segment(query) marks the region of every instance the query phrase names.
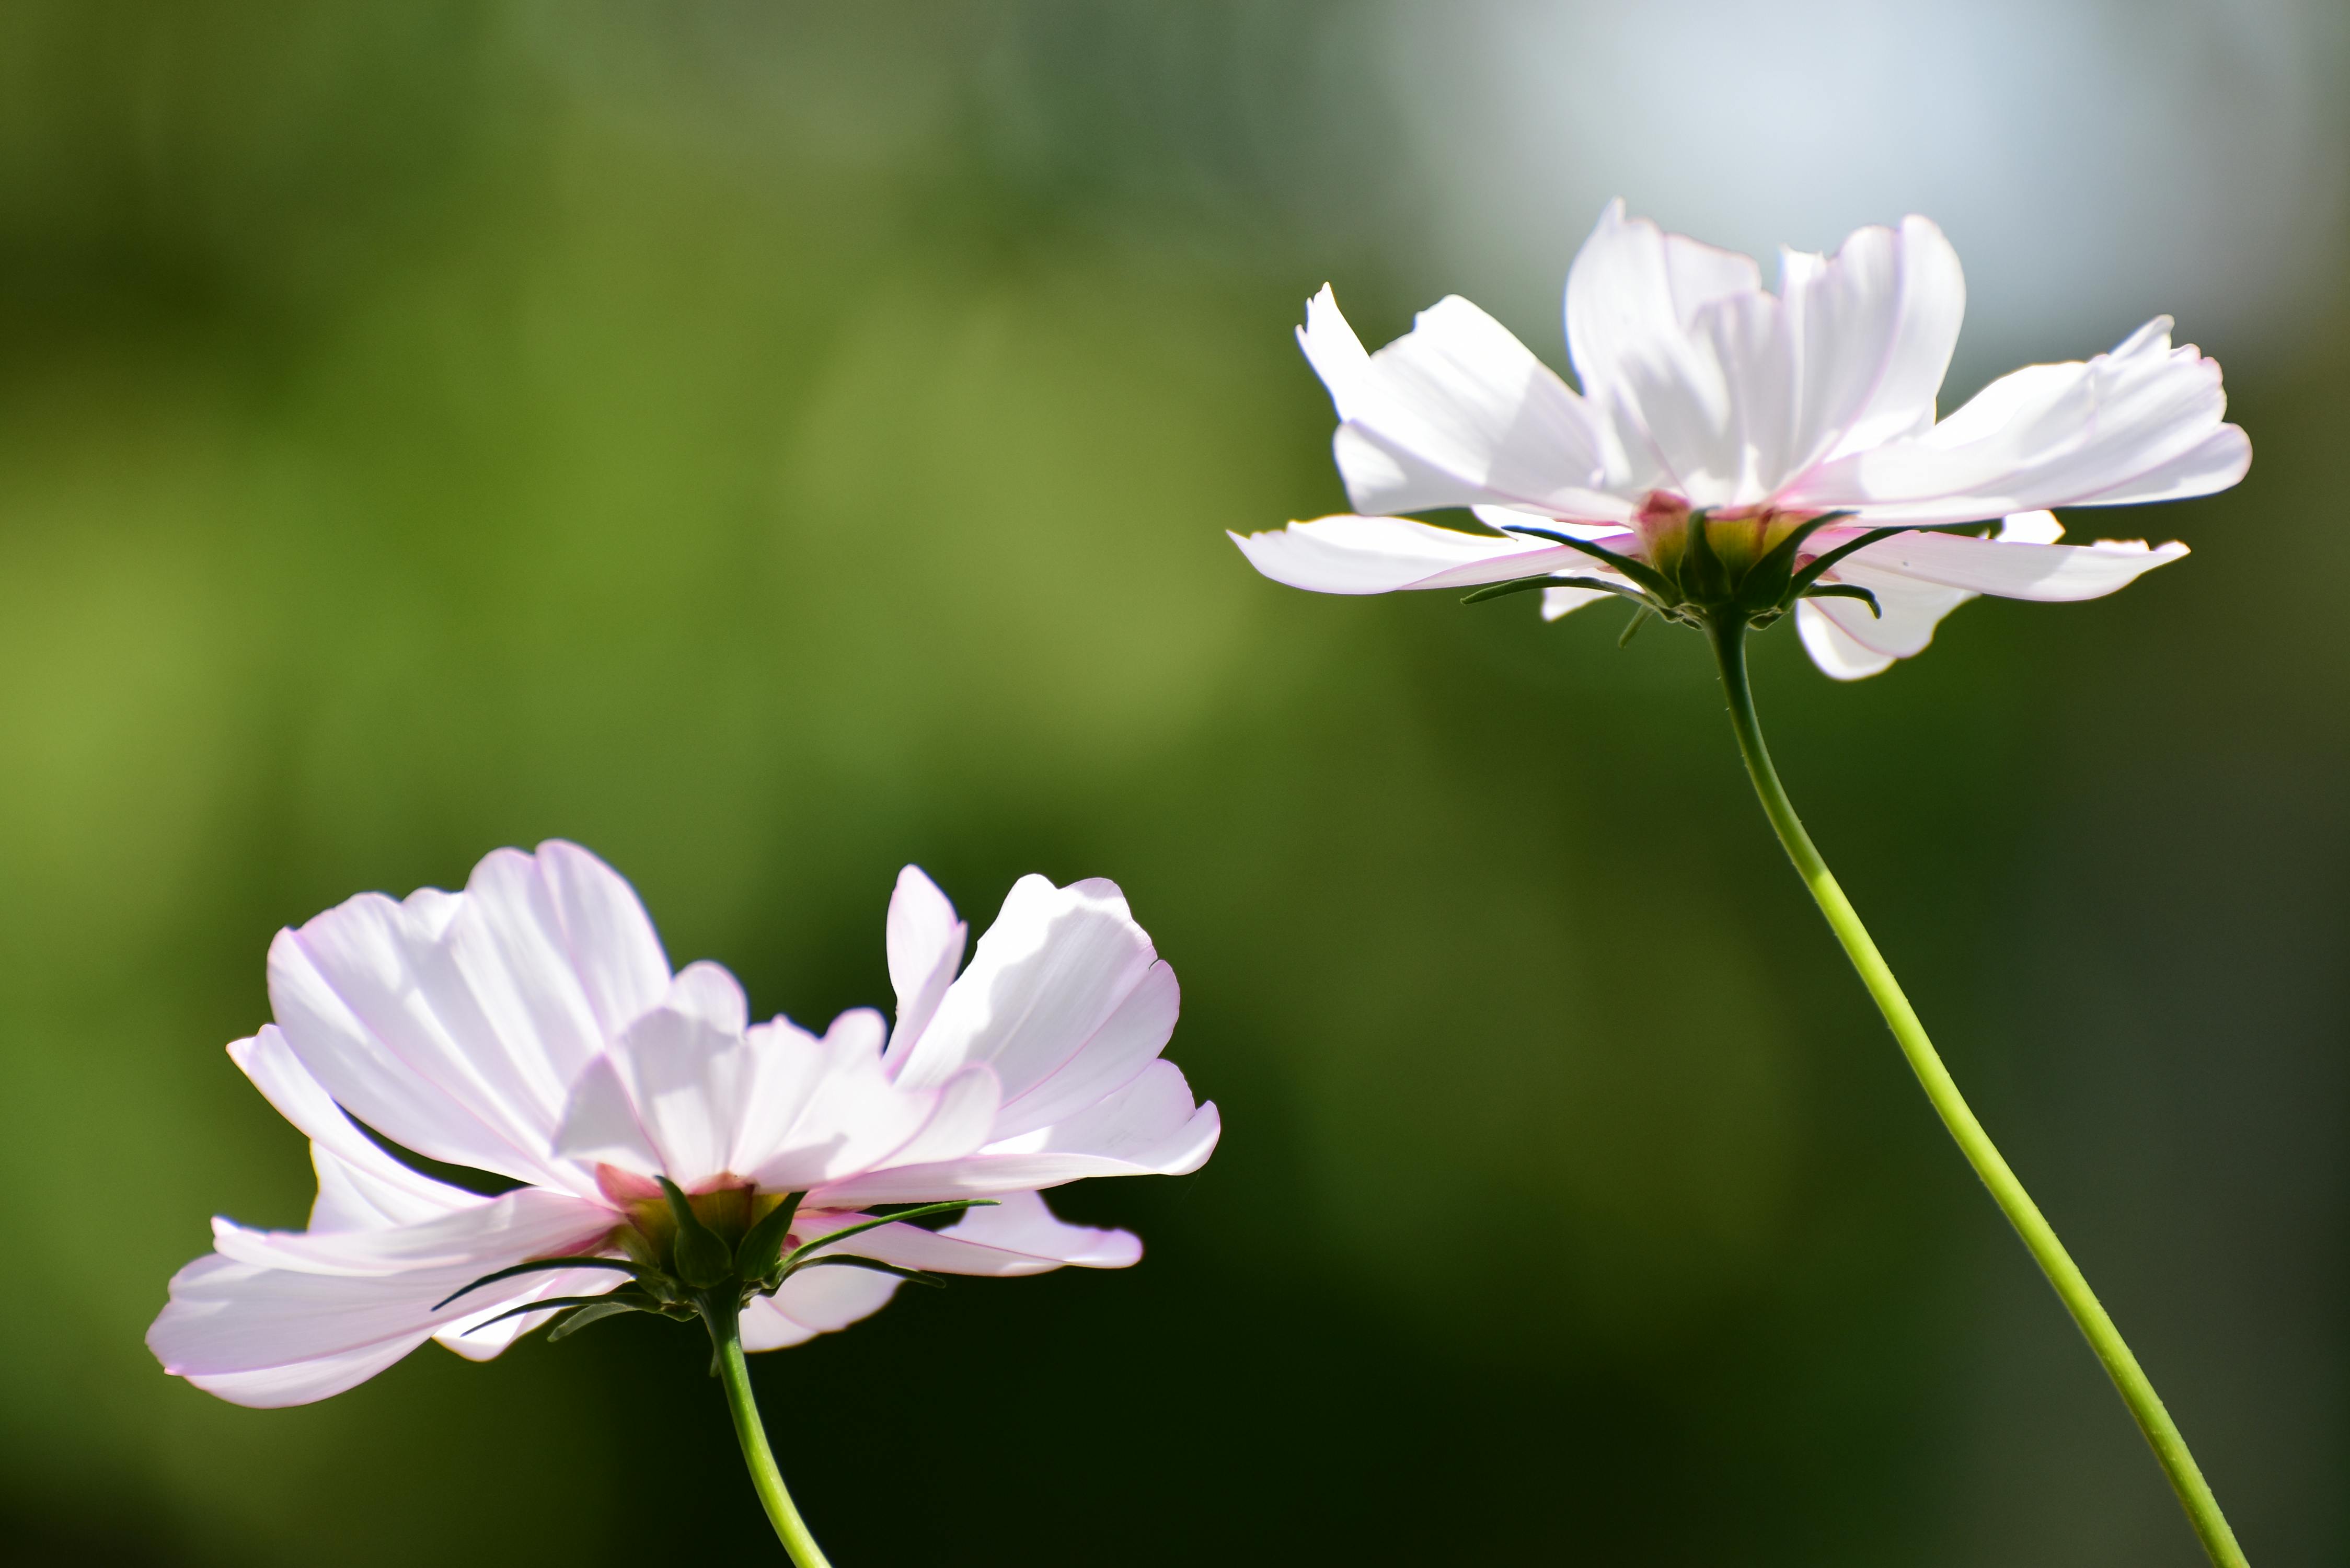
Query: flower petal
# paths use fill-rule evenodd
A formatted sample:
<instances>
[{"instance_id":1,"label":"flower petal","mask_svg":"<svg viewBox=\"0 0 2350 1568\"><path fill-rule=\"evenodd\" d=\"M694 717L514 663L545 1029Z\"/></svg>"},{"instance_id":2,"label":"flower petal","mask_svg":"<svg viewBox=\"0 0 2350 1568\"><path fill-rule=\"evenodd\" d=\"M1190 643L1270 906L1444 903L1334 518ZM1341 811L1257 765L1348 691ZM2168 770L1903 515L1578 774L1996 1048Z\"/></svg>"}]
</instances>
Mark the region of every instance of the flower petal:
<instances>
[{"instance_id":1,"label":"flower petal","mask_svg":"<svg viewBox=\"0 0 2350 1568\"><path fill-rule=\"evenodd\" d=\"M230 1044L226 1050L234 1063L288 1122L311 1140L321 1187L310 1222L315 1231L415 1222L485 1201L480 1195L421 1174L396 1159L359 1129L295 1055L279 1028L272 1023L253 1037Z\"/></svg>"},{"instance_id":2,"label":"flower petal","mask_svg":"<svg viewBox=\"0 0 2350 1568\"><path fill-rule=\"evenodd\" d=\"M1873 614L1865 603L1842 597L1808 601L1852 641L1872 654L1897 659L1912 657L1928 646L1941 618L1976 596L1968 591L1865 572L1855 577L1836 576L1870 588L1877 597L1879 614Z\"/></svg>"},{"instance_id":3,"label":"flower petal","mask_svg":"<svg viewBox=\"0 0 2350 1568\"><path fill-rule=\"evenodd\" d=\"M277 938L270 951L271 996L292 1050L338 1101L400 1143L428 1156L538 1183L592 1191L591 1179L546 1155L574 1081L620 1025L660 1001L671 977L650 924L625 882L584 850L555 841L532 857L501 850L480 864L463 896L425 889L403 903L365 894Z\"/></svg>"},{"instance_id":4,"label":"flower petal","mask_svg":"<svg viewBox=\"0 0 2350 1568\"><path fill-rule=\"evenodd\" d=\"M993 1138L1009 1137L1060 1121L1089 1107L1131 1081L1162 1051L1171 1036L1180 1012L1180 990L1171 967L1162 961L1153 963L1066 1062L1003 1106L993 1125ZM972 1147L990 1139L974 1139Z\"/></svg>"},{"instance_id":5,"label":"flower petal","mask_svg":"<svg viewBox=\"0 0 2350 1568\"><path fill-rule=\"evenodd\" d=\"M773 1297L757 1298L744 1307L740 1324L744 1349L754 1352L780 1348L804 1342L820 1333L837 1331L873 1314L889 1302L901 1281L877 1272L836 1265L806 1270L788 1278Z\"/></svg>"},{"instance_id":6,"label":"flower petal","mask_svg":"<svg viewBox=\"0 0 2350 1568\"><path fill-rule=\"evenodd\" d=\"M998 1199L996 1207L974 1209L954 1225L934 1232L910 1224L889 1225L859 1235L840 1245L846 1251L903 1267L937 1272L1003 1277L1035 1274L1070 1265L1100 1268L1123 1268L1140 1260L1141 1241L1128 1231L1091 1228L1064 1222L1052 1214L1042 1197L1033 1192L1012 1192ZM843 1215L838 1223L852 1224L859 1216Z\"/></svg>"},{"instance_id":7,"label":"flower petal","mask_svg":"<svg viewBox=\"0 0 2350 1568\"><path fill-rule=\"evenodd\" d=\"M234 1399L293 1404L327 1396L366 1377L448 1324L476 1318L540 1290L542 1282L529 1275L494 1285L442 1307L442 1298L478 1277L515 1262L592 1246L616 1220L610 1210L562 1194L525 1189L442 1219L413 1226L327 1234L255 1231L217 1221L218 1251L182 1269L172 1283L172 1300L149 1330L148 1344L166 1368ZM276 1371L283 1376L238 1377Z\"/></svg>"},{"instance_id":8,"label":"flower petal","mask_svg":"<svg viewBox=\"0 0 2350 1568\"><path fill-rule=\"evenodd\" d=\"M232 1403L255 1408L282 1408L315 1402L348 1390L412 1353L431 1337L423 1333L397 1336L332 1355L244 1371L182 1374L192 1385Z\"/></svg>"},{"instance_id":9,"label":"flower petal","mask_svg":"<svg viewBox=\"0 0 2350 1568\"><path fill-rule=\"evenodd\" d=\"M971 966L949 991L921 1041L899 1071L900 1085L921 1086L977 1064L992 1067L1003 1098L991 1137L997 1140L1038 1129L1084 1112L1128 1085L1164 1049L1180 1011L1180 988L1114 883L1094 878L1060 888L1033 875L1014 885L994 923L982 939ZM954 1158L977 1147L983 1137L962 1149L931 1154L930 1159ZM890 1164L918 1162L902 1151Z\"/></svg>"},{"instance_id":10,"label":"flower petal","mask_svg":"<svg viewBox=\"0 0 2350 1568\"><path fill-rule=\"evenodd\" d=\"M1627 478L1669 488L1695 504L1714 505L1762 497L1736 494L1737 477L1743 467L1729 425L1734 415L1723 359L1725 341L1700 324L1709 306L1726 305L1735 319L1705 318L1750 352L1767 347L1778 303L1762 293L1760 273L1752 259L1662 231L1652 222L1627 220L1621 200L1609 203L1572 264L1565 296L1569 354L1590 405L1605 411L1630 463Z\"/></svg>"},{"instance_id":11,"label":"flower petal","mask_svg":"<svg viewBox=\"0 0 2350 1568\"><path fill-rule=\"evenodd\" d=\"M895 1068L927 1025L960 967L968 940L968 925L959 920L949 898L920 868L910 865L901 869L890 901L886 929L889 969L898 1002L896 1028L890 1033L886 1059Z\"/></svg>"},{"instance_id":12,"label":"flower petal","mask_svg":"<svg viewBox=\"0 0 2350 1568\"><path fill-rule=\"evenodd\" d=\"M1933 223L1911 217L1898 230L1869 226L1853 233L1833 256L1784 252L1781 294L1765 293L1752 261L1627 217L1620 201L1605 211L1569 273L1566 312L1571 350L1587 397L1608 413L1624 451L1652 455L1664 484L1694 505L1762 505L1823 460L1928 428L1963 313L1963 284L1954 252Z\"/></svg>"},{"instance_id":13,"label":"flower petal","mask_svg":"<svg viewBox=\"0 0 2350 1568\"><path fill-rule=\"evenodd\" d=\"M1261 574L1284 585L1326 593L1364 596L1409 589L1458 588L1558 572L1613 576L1605 564L1572 548L1522 537L1474 535L1402 518L1341 515L1293 523L1282 531L1230 536ZM1627 530L1610 530L1596 541L1611 549L1629 549L1635 537ZM1516 514L1525 525L1551 526L1522 513Z\"/></svg>"},{"instance_id":14,"label":"flower petal","mask_svg":"<svg viewBox=\"0 0 2350 1568\"><path fill-rule=\"evenodd\" d=\"M883 1162L925 1130L940 1112L940 1089L893 1081L881 1058L883 1025L878 1014L863 1009L842 1014L820 1041L782 1020L766 1027L754 1049L762 1052L761 1080L770 1072L788 1072L795 1091L805 1088L806 1099L794 1117L747 1123L740 1162L752 1168L736 1171L767 1190L806 1190Z\"/></svg>"},{"instance_id":15,"label":"flower petal","mask_svg":"<svg viewBox=\"0 0 2350 1568\"><path fill-rule=\"evenodd\" d=\"M2114 593L2150 569L2189 555L2188 546L2176 541L2151 548L2143 541L2100 540L2084 546L2027 542L2020 538L1981 539L1951 535L1907 533L1866 547L1831 569L1828 577L1874 588L1927 583L2006 597L2070 603ZM1822 553L1857 535L1854 528L1834 527L1821 530L1807 543Z\"/></svg>"},{"instance_id":16,"label":"flower petal","mask_svg":"<svg viewBox=\"0 0 2350 1568\"><path fill-rule=\"evenodd\" d=\"M1855 640L1836 626L1823 610L1824 600L1799 601L1795 613L1800 639L1817 667L1833 679L1848 681L1867 678L1889 669L1896 660L1892 655L1877 653Z\"/></svg>"},{"instance_id":17,"label":"flower petal","mask_svg":"<svg viewBox=\"0 0 2350 1568\"><path fill-rule=\"evenodd\" d=\"M2107 354L2082 362L2029 367L2000 379L1929 431L1826 462L1789 491L1788 505L1855 509L1863 522L1956 523L2039 508L2080 504L2116 504L2208 493L2237 483L2250 462L2250 447L2241 430L2221 423L2226 405L2220 368L2191 347L2170 348L2168 317L2157 317Z\"/></svg>"},{"instance_id":18,"label":"flower petal","mask_svg":"<svg viewBox=\"0 0 2350 1568\"><path fill-rule=\"evenodd\" d=\"M757 1057L743 1035L746 1003L738 983L721 967L705 961L681 972L665 1001L630 1024L597 1065L607 1064L632 1114L627 1122L617 1115L602 1073L584 1074L560 1130L556 1147L581 1158L596 1153L628 1168L627 1156L639 1152L627 1136L631 1120L659 1163L644 1174L664 1174L690 1192L729 1171L744 1112L750 1108ZM616 1131L598 1150L587 1135L590 1127Z\"/></svg>"},{"instance_id":19,"label":"flower petal","mask_svg":"<svg viewBox=\"0 0 2350 1568\"><path fill-rule=\"evenodd\" d=\"M1153 1062L1128 1085L1089 1109L1057 1125L993 1143L961 1159L860 1172L810 1193L810 1205L829 1209L983 1196L1049 1187L1091 1177L1184 1174L1204 1164L1220 1137L1220 1117L1213 1103L1196 1105L1180 1071L1162 1058Z\"/></svg>"},{"instance_id":20,"label":"flower petal","mask_svg":"<svg viewBox=\"0 0 2350 1568\"><path fill-rule=\"evenodd\" d=\"M1896 230L1873 225L1855 231L1831 258L1793 252L1783 254L1782 289L1798 369L1794 447L1804 466L1847 452L1861 450L1929 429L1964 314L1964 282L1957 254L1937 225L1913 214Z\"/></svg>"},{"instance_id":21,"label":"flower petal","mask_svg":"<svg viewBox=\"0 0 2350 1568\"><path fill-rule=\"evenodd\" d=\"M1367 354L1326 286L1311 301L1298 341L1330 392L1343 424L1333 449L1353 504L1367 512L1409 511L1485 503L1515 504L1582 519L1624 521L1632 510L1612 478L1605 435L1580 398L1492 317L1464 299L1451 296L1419 315L1412 331L1374 354Z\"/></svg>"}]
</instances>

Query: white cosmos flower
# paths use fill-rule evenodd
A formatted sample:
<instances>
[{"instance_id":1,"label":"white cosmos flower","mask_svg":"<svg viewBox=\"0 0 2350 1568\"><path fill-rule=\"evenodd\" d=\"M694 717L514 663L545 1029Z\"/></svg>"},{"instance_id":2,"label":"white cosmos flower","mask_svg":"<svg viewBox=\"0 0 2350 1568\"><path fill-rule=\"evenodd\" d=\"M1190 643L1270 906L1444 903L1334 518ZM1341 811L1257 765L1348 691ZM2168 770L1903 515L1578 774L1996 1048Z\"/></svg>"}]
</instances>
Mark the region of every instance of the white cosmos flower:
<instances>
[{"instance_id":1,"label":"white cosmos flower","mask_svg":"<svg viewBox=\"0 0 2350 1568\"><path fill-rule=\"evenodd\" d=\"M806 1192L791 1236L802 1243L858 1221L863 1206L975 1198L997 1199L940 1231L892 1222L858 1237L850 1251L909 1269L994 1276L1132 1264L1141 1251L1135 1236L1058 1221L1035 1190L1087 1177L1191 1171L1205 1161L1219 1137L1219 1116L1159 1054L1178 1017L1177 981L1111 882L1022 878L959 977L968 931L941 892L914 867L902 872L888 913L887 958L899 1001L894 1032L870 1009L842 1013L820 1038L782 1018L754 1025L736 980L707 961L675 973L629 884L583 848L552 841L532 855L503 849L481 862L462 894L363 895L276 939L267 967L276 1023L228 1048L234 1062L311 1144L319 1189L307 1231L266 1232L216 1220L214 1252L181 1270L148 1343L167 1369L224 1398L252 1407L304 1404L354 1386L432 1338L476 1360L493 1355L547 1314L525 1314L468 1333L519 1303L610 1291L627 1281L605 1268L528 1273L437 1304L482 1275L535 1258L619 1254L628 1226L660 1205L660 1177L695 1195ZM750 1350L789 1345L870 1314L899 1282L859 1268L806 1268L743 1309L742 1339ZM352 1118L419 1154L523 1183L487 1198L419 1173L385 1152Z\"/></svg>"},{"instance_id":2,"label":"white cosmos flower","mask_svg":"<svg viewBox=\"0 0 2350 1568\"><path fill-rule=\"evenodd\" d=\"M1701 508L1717 523L1751 519L1758 531L1833 512L1852 514L1810 535L1797 558L1813 559L1883 525L2006 522L1991 538L1908 533L1861 548L1820 579L1872 590L1883 618L1855 598L1804 599L1796 608L1803 641L1824 671L1845 680L1873 674L1926 647L1940 617L1977 593L2048 601L2096 597L2187 552L2184 545L2108 541L2067 547L2049 507L2133 504L2205 494L2234 484L2251 462L2244 431L2226 422L2219 366L2169 339L2170 319L2158 317L2089 362L2032 366L2000 379L1939 423L1934 407L1963 316L1964 285L1953 248L1928 219L1856 231L1833 256L1783 251L1778 293L1765 291L1755 262L1627 217L1620 201L1608 206L1571 267L1565 295L1565 328L1579 395L1490 316L1455 296L1421 313L1409 335L1367 355L1326 288L1309 305L1300 340L1341 417L1335 453L1354 505L1366 514L1468 506L1492 528L1546 527L1645 561L1658 534ZM1631 585L1571 548L1538 538L1471 534L1389 515L1341 515L1235 540L1263 574L1291 586L1345 595L1475 586L1556 572ZM1544 614L1554 618L1604 594L1565 587L1544 590Z\"/></svg>"}]
</instances>

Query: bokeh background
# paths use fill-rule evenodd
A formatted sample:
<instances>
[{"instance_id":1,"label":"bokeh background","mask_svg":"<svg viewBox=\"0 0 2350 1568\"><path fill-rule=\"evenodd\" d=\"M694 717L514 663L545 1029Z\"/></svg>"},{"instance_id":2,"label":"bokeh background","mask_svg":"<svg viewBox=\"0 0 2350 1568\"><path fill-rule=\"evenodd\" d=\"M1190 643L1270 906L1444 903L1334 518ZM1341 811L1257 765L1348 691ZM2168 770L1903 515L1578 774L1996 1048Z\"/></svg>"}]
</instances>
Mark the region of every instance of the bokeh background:
<instances>
[{"instance_id":1,"label":"bokeh background","mask_svg":"<svg viewBox=\"0 0 2350 1568\"><path fill-rule=\"evenodd\" d=\"M2257 1562L2345 1559L2350 840L2344 262L2350 25L2327 0L1944 0L1908 5L1217 0L814 4L7 2L0 6L0 1094L9 1282L0 1314L0 1552L33 1563L601 1563L772 1553L691 1334L635 1319L474 1367L432 1347L349 1396L294 1412L233 1409L162 1376L140 1336L213 1213L298 1225L311 1189L303 1150L219 1050L265 1020L268 937L359 889L456 885L489 848L574 836L637 881L677 959L715 957L803 1021L887 997L879 919L898 866L919 860L981 921L1019 873L1118 877L1186 985L1174 1055L1226 1113L1226 1144L1197 1177L1070 1189L1064 1210L1147 1236L1139 1269L928 1292L756 1371L785 1466L840 1563L1461 1563L2190 1565L2198 1554L2118 1402L1938 1127L1762 826L1697 639L1654 629L1621 653L1608 610L1544 628L1523 602L1315 598L1260 581L1222 535L1339 508L1326 402L1287 333L1326 278L1374 343L1447 291L1479 298L1559 364L1558 281L1604 199L1730 244L1827 248L1856 223L1932 213L1965 258L1972 303L1952 396L2019 362L2094 353L2158 310L2221 359L2258 461L2233 494L2074 527L2189 540L2196 556L2107 602L1965 607L1927 657L1855 688L1816 677L1785 632L1757 649L1762 698L1790 784L1970 1091L2166 1390Z\"/></svg>"}]
</instances>

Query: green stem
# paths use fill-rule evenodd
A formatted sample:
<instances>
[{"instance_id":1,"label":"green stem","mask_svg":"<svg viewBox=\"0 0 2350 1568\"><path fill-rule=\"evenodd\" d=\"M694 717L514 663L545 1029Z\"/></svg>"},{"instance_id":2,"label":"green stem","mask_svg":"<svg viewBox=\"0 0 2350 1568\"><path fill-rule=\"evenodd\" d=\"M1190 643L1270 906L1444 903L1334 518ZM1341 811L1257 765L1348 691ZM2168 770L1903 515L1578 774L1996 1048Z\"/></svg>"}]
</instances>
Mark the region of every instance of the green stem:
<instances>
[{"instance_id":1,"label":"green stem","mask_svg":"<svg viewBox=\"0 0 2350 1568\"><path fill-rule=\"evenodd\" d=\"M1896 979L1804 829L1776 774L1759 727L1747 674L1743 621L1712 627L1712 638L1739 744L1754 788L1783 847L1879 1009L1927 1096L1967 1159L2039 1265L2103 1366L2148 1443L2211 1562L2220 1568L2248 1568L2248 1563L2175 1422L2085 1277L1967 1105Z\"/></svg>"},{"instance_id":2,"label":"green stem","mask_svg":"<svg viewBox=\"0 0 2350 1568\"><path fill-rule=\"evenodd\" d=\"M797 1568L829 1568L828 1563L791 1498L769 1445L753 1392L739 1331L739 1307L729 1299L705 1298L701 1305L715 1347L717 1368L753 1484L780 1540Z\"/></svg>"}]
</instances>

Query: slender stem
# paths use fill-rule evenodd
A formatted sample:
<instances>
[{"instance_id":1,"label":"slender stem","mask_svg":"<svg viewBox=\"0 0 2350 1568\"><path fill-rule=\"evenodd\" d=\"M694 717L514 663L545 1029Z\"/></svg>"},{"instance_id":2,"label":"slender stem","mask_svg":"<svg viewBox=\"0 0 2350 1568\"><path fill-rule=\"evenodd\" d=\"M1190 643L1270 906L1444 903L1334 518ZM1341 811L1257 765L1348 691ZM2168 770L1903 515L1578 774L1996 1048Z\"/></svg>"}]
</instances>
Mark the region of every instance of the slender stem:
<instances>
[{"instance_id":1,"label":"slender stem","mask_svg":"<svg viewBox=\"0 0 2350 1568\"><path fill-rule=\"evenodd\" d=\"M702 1305L715 1347L718 1372L753 1484L781 1542L797 1568L831 1568L790 1496L770 1448L749 1380L747 1362L739 1334L739 1306L729 1300L709 1296Z\"/></svg>"},{"instance_id":2,"label":"slender stem","mask_svg":"<svg viewBox=\"0 0 2350 1568\"><path fill-rule=\"evenodd\" d=\"M1777 776L1761 732L1748 680L1742 622L1712 628L1712 637L1739 744L1754 788L1780 841L1876 1002L1933 1106L1975 1171L2043 1271L2107 1373L2157 1458L2210 1559L2219 1568L2249 1568L2246 1558L2170 1415L2119 1332L2048 1222L1970 1109L1890 970L1807 834Z\"/></svg>"}]
</instances>

